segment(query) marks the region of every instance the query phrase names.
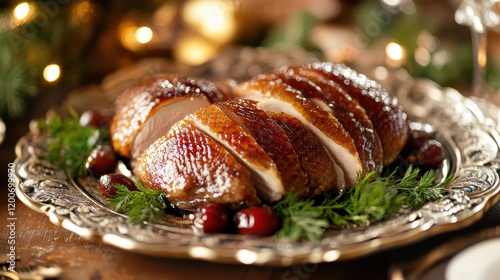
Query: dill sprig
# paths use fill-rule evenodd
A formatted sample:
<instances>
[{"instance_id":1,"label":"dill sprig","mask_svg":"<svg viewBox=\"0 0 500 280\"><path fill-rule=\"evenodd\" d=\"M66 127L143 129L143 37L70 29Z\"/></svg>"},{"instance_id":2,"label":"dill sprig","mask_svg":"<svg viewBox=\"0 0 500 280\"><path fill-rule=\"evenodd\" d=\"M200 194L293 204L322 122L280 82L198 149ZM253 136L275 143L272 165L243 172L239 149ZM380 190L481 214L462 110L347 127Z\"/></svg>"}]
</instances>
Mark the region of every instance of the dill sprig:
<instances>
[{"instance_id":1,"label":"dill sprig","mask_svg":"<svg viewBox=\"0 0 500 280\"><path fill-rule=\"evenodd\" d=\"M300 200L296 194L288 193L273 208L283 220L282 229L275 234L296 241L304 238L310 240L318 240L328 226L332 225L339 228L347 226L360 225L368 225L386 219L399 212L404 207L415 209L421 207L427 202L441 198L449 188L453 175L451 175L441 183L436 183L437 174L432 170L419 177L420 169L410 166L400 180L395 178L396 171L386 177L377 177L374 172L366 174L364 178L357 178L357 184L352 187L343 195L335 197L328 193L319 199L310 199Z\"/></svg>"},{"instance_id":2,"label":"dill sprig","mask_svg":"<svg viewBox=\"0 0 500 280\"><path fill-rule=\"evenodd\" d=\"M404 203L404 198L396 192L392 191L392 186L395 184L394 179L394 173L387 177L376 177L374 172L370 172L363 179L357 178L357 184L348 190L343 201L339 202L340 197L333 200L326 197L319 206L324 210L324 217L328 219L333 225L340 226L346 226L351 224L360 225L366 225L374 221L382 220L387 218L393 213L398 211Z\"/></svg>"},{"instance_id":3,"label":"dill sprig","mask_svg":"<svg viewBox=\"0 0 500 280\"><path fill-rule=\"evenodd\" d=\"M70 117L64 120L60 115L55 115L49 120L41 120L39 124L39 128L48 132L50 137L45 144L48 149L48 153L44 157L47 161L60 167L67 172L70 177L85 175L87 172L85 165L88 156L94 147L98 144L104 142L107 137L106 129L101 129L85 126L80 126L78 113L74 110L70 110Z\"/></svg>"},{"instance_id":4,"label":"dill sprig","mask_svg":"<svg viewBox=\"0 0 500 280\"><path fill-rule=\"evenodd\" d=\"M168 206L164 198L165 192L160 190L153 190L145 188L137 179L134 183L138 189L133 191L120 184L114 185L114 187L118 189L116 197L108 198L108 200L111 206L115 211L127 214L129 222L138 223L145 221L152 223L159 219L165 212L165 210Z\"/></svg>"},{"instance_id":5,"label":"dill sprig","mask_svg":"<svg viewBox=\"0 0 500 280\"><path fill-rule=\"evenodd\" d=\"M417 169L413 170L411 165L410 166L402 180L393 187L405 200L405 204L414 209L422 206L429 201L435 200L441 198L446 191L448 190L452 180L452 175L448 176L442 183L436 184L435 182L437 175L433 169L427 172L418 180L417 177L419 170ZM403 180L406 178L411 178L407 180Z\"/></svg>"},{"instance_id":6,"label":"dill sprig","mask_svg":"<svg viewBox=\"0 0 500 280\"><path fill-rule=\"evenodd\" d=\"M285 237L292 240L297 240L304 236L310 240L318 240L322 236L325 229L329 224L328 220L322 217L323 215L323 209L314 206L314 200L300 200L297 194L293 193L290 193L285 196L273 207L274 209L282 219L282 229L275 234L278 236Z\"/></svg>"}]
</instances>

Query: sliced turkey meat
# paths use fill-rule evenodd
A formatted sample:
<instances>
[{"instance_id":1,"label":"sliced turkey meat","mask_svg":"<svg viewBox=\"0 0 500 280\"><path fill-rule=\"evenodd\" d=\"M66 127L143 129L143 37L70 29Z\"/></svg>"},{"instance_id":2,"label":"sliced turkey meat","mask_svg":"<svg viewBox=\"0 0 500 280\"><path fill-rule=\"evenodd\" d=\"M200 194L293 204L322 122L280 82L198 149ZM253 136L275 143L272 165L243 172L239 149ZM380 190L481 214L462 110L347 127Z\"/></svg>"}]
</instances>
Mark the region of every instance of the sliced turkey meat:
<instances>
[{"instance_id":1,"label":"sliced turkey meat","mask_svg":"<svg viewBox=\"0 0 500 280\"><path fill-rule=\"evenodd\" d=\"M314 63L295 67L283 67L255 77L238 85L227 79L212 81L173 74L163 74L152 77L120 95L116 102L115 115L110 124L111 141L116 153L131 159L134 175L148 188L164 190L169 201L182 209L194 209L206 203L222 203L234 209L278 201L287 192L296 192L302 197L313 197L327 191L343 192L345 188L355 185L358 176L373 171L380 174L382 168L393 162L406 142L408 128L405 114L395 98L390 97L380 85L344 66L331 63Z\"/></svg>"},{"instance_id":2,"label":"sliced turkey meat","mask_svg":"<svg viewBox=\"0 0 500 280\"><path fill-rule=\"evenodd\" d=\"M211 105L207 98L203 97L181 96L183 97L178 97L172 98L162 103L160 108L155 111L144 123L142 129L138 132L134 141L131 147L131 158L134 159L136 158L155 141L169 131L172 126L178 121L183 119L187 115L200 108L207 107Z\"/></svg>"},{"instance_id":3,"label":"sliced turkey meat","mask_svg":"<svg viewBox=\"0 0 500 280\"><path fill-rule=\"evenodd\" d=\"M186 77L176 74L162 74L145 80L138 85L119 96L116 102L115 114L110 125L111 140L114 150L119 154L127 158L131 157L132 153L136 156L140 154L142 150L154 136L143 135L140 140L145 142L141 142L134 146L134 142L147 121L151 116L155 115L156 120L147 126L149 131L151 127L163 120L168 119L169 125L179 120L198 106L204 107L213 102L217 102L223 100L225 96L217 87L213 82L203 79ZM166 129L159 134L168 132L168 124L164 124L160 129ZM187 108L176 108L180 103L175 104L172 102L182 102ZM194 97L188 101L177 98ZM169 106L164 110L159 110L165 106Z\"/></svg>"},{"instance_id":4,"label":"sliced turkey meat","mask_svg":"<svg viewBox=\"0 0 500 280\"><path fill-rule=\"evenodd\" d=\"M314 197L324 192L333 190L337 193L343 191L337 188L337 169L340 169L326 149L316 136L315 137L306 126L296 118L284 113L271 112L270 115L286 134L299 158L301 168L305 173L308 179L308 184L304 196L309 197Z\"/></svg>"},{"instance_id":5,"label":"sliced turkey meat","mask_svg":"<svg viewBox=\"0 0 500 280\"><path fill-rule=\"evenodd\" d=\"M242 165L223 147L186 121L180 121L171 128L170 132L157 140L138 158L134 170L134 174L146 187L165 191L167 199L179 208L195 210L198 206L208 203L221 203L235 209L260 204L254 184L249 171Z\"/></svg>"},{"instance_id":6,"label":"sliced turkey meat","mask_svg":"<svg viewBox=\"0 0 500 280\"><path fill-rule=\"evenodd\" d=\"M302 170L296 153L286 134L276 122L264 111L257 106L255 101L249 100L235 99L235 100L216 103L214 105L222 110L228 117L245 130L249 132L250 134L275 163L283 181L285 192L296 192L302 197L308 196L306 175Z\"/></svg>"},{"instance_id":7,"label":"sliced turkey meat","mask_svg":"<svg viewBox=\"0 0 500 280\"><path fill-rule=\"evenodd\" d=\"M268 74L260 75L239 85L235 92L235 97L251 99L258 101L259 107L265 110L273 112L283 112L293 116L298 119L310 129L320 140L340 166L345 174L343 175L338 174L340 178L344 178L348 186L352 186L356 183L357 173L363 172L363 168L359 156L352 138L333 115L313 103L302 95L302 93L285 84L281 79L274 74L270 73Z\"/></svg>"},{"instance_id":8,"label":"sliced turkey meat","mask_svg":"<svg viewBox=\"0 0 500 280\"><path fill-rule=\"evenodd\" d=\"M327 79L332 80L337 83L353 98L365 109L381 141L383 149L383 158L384 166L387 166L394 162L407 141L408 129L407 118L396 98L392 97L376 82L344 65L327 62L307 64L303 67L316 71L322 75Z\"/></svg>"},{"instance_id":9,"label":"sliced turkey meat","mask_svg":"<svg viewBox=\"0 0 500 280\"><path fill-rule=\"evenodd\" d=\"M280 174L276 164L272 159L251 135L249 131L246 130L232 120L217 106L212 105L208 107L199 109L186 117L185 121L191 122L197 128L209 136L233 154L241 163L247 167L255 181L259 196L266 202L273 202L279 200L283 195L285 188Z\"/></svg>"},{"instance_id":10,"label":"sliced turkey meat","mask_svg":"<svg viewBox=\"0 0 500 280\"><path fill-rule=\"evenodd\" d=\"M382 173L383 165L383 154L381 142L365 110L360 106L358 102L350 97L337 83L326 79L320 74L315 71L306 68L300 67L283 67L278 69L274 72L287 84L298 90L307 98L317 105L332 113L343 126L353 139L361 160L363 164L364 172L369 172L374 171L378 174Z\"/></svg>"}]
</instances>

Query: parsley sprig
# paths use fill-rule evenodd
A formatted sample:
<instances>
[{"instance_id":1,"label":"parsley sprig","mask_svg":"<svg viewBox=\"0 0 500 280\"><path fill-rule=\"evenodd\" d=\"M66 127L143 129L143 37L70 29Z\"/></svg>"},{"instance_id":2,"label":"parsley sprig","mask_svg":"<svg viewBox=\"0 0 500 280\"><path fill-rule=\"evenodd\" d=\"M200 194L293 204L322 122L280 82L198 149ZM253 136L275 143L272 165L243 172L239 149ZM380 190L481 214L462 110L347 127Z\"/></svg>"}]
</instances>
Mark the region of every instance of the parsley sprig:
<instances>
[{"instance_id":1,"label":"parsley sprig","mask_svg":"<svg viewBox=\"0 0 500 280\"><path fill-rule=\"evenodd\" d=\"M45 155L45 159L51 163L59 166L69 174L67 176L74 177L83 175L87 173L85 166L86 161L93 148L107 140L107 133L105 128L101 129L87 126L80 126L78 113L74 110L70 110L70 117L66 119L58 115L54 115L50 120L41 120L38 126L40 129L48 132L50 137L45 143L49 152Z\"/></svg>"},{"instance_id":2,"label":"parsley sprig","mask_svg":"<svg viewBox=\"0 0 500 280\"><path fill-rule=\"evenodd\" d=\"M113 186L118 189L116 196L108 199L111 206L115 211L126 213L128 217L128 222L139 223L145 221L147 221L151 223L156 221L161 218L168 206L164 198L165 192L160 190L152 190L144 187L140 182L136 180L135 184L138 190L131 191L123 185L119 184Z\"/></svg>"},{"instance_id":3,"label":"parsley sprig","mask_svg":"<svg viewBox=\"0 0 500 280\"><path fill-rule=\"evenodd\" d=\"M366 225L389 218L393 214L398 213L404 207L415 209L422 206L429 201L441 198L449 188L453 174L440 183L435 183L437 175L435 171L429 171L420 177L418 168L410 166L400 180L395 178L396 171L386 177L377 177L373 172L368 174L363 178L358 177L357 184L349 189L344 195L335 197L328 193L317 200L310 199L300 200L296 194L289 193L273 207L283 220L282 229L276 235L296 241L301 239L316 240L320 239L325 229L329 226L342 227L358 225Z\"/></svg>"}]
</instances>

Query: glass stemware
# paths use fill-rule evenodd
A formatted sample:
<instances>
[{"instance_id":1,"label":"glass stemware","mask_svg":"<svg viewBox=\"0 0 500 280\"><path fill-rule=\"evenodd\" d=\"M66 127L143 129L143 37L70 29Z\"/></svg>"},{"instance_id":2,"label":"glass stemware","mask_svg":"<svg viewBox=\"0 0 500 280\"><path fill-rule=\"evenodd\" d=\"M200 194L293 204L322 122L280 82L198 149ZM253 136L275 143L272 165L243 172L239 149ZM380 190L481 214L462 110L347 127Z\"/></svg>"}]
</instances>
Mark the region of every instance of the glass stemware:
<instances>
[{"instance_id":1,"label":"glass stemware","mask_svg":"<svg viewBox=\"0 0 500 280\"><path fill-rule=\"evenodd\" d=\"M464 0L458 9L455 14L455 21L460 24L469 26L471 28L472 36L472 41L474 60L473 77L472 81L471 96L480 97L487 99L491 99L491 94L493 91L486 81L486 68L488 60L487 49L487 33L488 29L500 24L500 14L498 8L500 0Z\"/></svg>"}]
</instances>

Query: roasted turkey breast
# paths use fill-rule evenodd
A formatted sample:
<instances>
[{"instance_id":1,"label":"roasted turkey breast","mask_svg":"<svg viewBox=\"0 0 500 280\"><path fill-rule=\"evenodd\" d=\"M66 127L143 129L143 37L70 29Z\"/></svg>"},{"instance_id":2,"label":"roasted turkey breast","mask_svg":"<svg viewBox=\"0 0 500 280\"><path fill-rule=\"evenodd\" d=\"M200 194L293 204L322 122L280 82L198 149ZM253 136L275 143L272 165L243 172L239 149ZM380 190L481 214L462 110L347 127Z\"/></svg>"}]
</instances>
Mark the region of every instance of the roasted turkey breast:
<instances>
[{"instance_id":1,"label":"roasted turkey breast","mask_svg":"<svg viewBox=\"0 0 500 280\"><path fill-rule=\"evenodd\" d=\"M111 140L114 150L119 154L125 157L137 157L155 140L166 133L174 123L180 120L188 114L199 108L208 106L213 102L217 102L223 100L227 94L228 87L224 86L224 90L220 90L215 83L204 79L187 77L176 74L162 74L147 79L136 86L120 95L116 101L115 114L110 125Z\"/></svg>"},{"instance_id":2,"label":"roasted turkey breast","mask_svg":"<svg viewBox=\"0 0 500 280\"><path fill-rule=\"evenodd\" d=\"M345 178L346 183L349 187L356 183L357 172L362 173L363 169L358 153L353 140L343 127L334 116L324 109L319 107L303 96L301 92L287 85L275 74L271 73L266 73L258 76L248 81L241 83L235 91L235 96L241 98L247 98L259 101L258 105L265 110L273 112L284 112L297 118L311 130L320 140L343 170L344 175L338 174L341 177Z\"/></svg>"},{"instance_id":3,"label":"roasted turkey breast","mask_svg":"<svg viewBox=\"0 0 500 280\"><path fill-rule=\"evenodd\" d=\"M352 99L338 84L330 80L326 80L323 76L305 67L300 66L298 67L282 67L274 71L287 84L300 91L307 98L317 105L332 113L342 125L352 138L363 164L363 174L367 172L374 171L378 174L382 173L383 165L383 155L382 146L377 134L374 129L373 125L365 111L356 100Z\"/></svg>"},{"instance_id":4,"label":"roasted turkey breast","mask_svg":"<svg viewBox=\"0 0 500 280\"><path fill-rule=\"evenodd\" d=\"M273 119L283 130L289 139L298 157L302 169L306 175L308 182L307 187L302 190L299 194L303 197L313 197L327 191L334 191L338 193L342 191L343 179L339 182L337 177L337 173L343 173L336 171L341 168L335 162L327 150L315 135L301 122L296 118L284 113L271 112L270 114Z\"/></svg>"},{"instance_id":5,"label":"roasted turkey breast","mask_svg":"<svg viewBox=\"0 0 500 280\"><path fill-rule=\"evenodd\" d=\"M304 65L303 67L313 70L338 84L365 109L373 124L382 144L383 150L383 158L384 166L388 166L395 161L400 152L407 142L408 128L407 117L403 110L402 106L398 104L397 99L389 95L386 90L382 88L380 84L374 81L369 79L364 75L359 73L344 65L327 62Z\"/></svg>"},{"instance_id":6,"label":"roasted turkey breast","mask_svg":"<svg viewBox=\"0 0 500 280\"><path fill-rule=\"evenodd\" d=\"M274 161L281 176L283 183L285 192L294 192L299 193L301 197L306 196L308 192L306 188L307 184L307 179L305 174L300 167L299 159L290 141L285 133L277 123L264 111L257 106L256 102L251 100L236 99L231 101L221 102L214 104L227 114L226 115L244 129L247 130L262 148Z\"/></svg>"},{"instance_id":7,"label":"roasted turkey breast","mask_svg":"<svg viewBox=\"0 0 500 280\"><path fill-rule=\"evenodd\" d=\"M147 187L165 191L167 199L181 209L195 209L199 206L210 202L228 205L233 208L239 208L259 204L260 200L257 194L254 183L249 171L236 160L227 150L187 121L183 120L176 123L167 134L157 140L138 158L134 168L134 175Z\"/></svg>"},{"instance_id":8,"label":"roasted turkey breast","mask_svg":"<svg viewBox=\"0 0 500 280\"><path fill-rule=\"evenodd\" d=\"M279 200L282 196L284 192L284 186L282 178L275 162L266 152L252 136L250 133L228 117L224 111L214 105L205 108L201 108L186 117L185 120L190 122L201 131L213 139L228 150L231 153L250 171L255 181L260 197L267 202L273 202Z\"/></svg>"},{"instance_id":9,"label":"roasted turkey breast","mask_svg":"<svg viewBox=\"0 0 500 280\"><path fill-rule=\"evenodd\" d=\"M314 63L304 65L283 67L254 77L237 85L231 80L210 81L173 74L164 74L150 78L122 94L116 101L116 112L110 126L111 140L116 153L131 159L134 175L148 188L164 190L169 201L182 209L192 209L209 202L225 204L235 209L258 204L276 202L288 192L298 193L299 197L314 197L326 191L340 193L357 182L358 176L374 171L379 175L383 168L393 162L406 142L408 127L402 108L380 85L344 66L331 63Z\"/></svg>"}]
</instances>

